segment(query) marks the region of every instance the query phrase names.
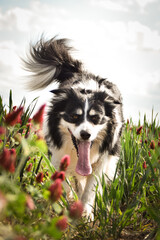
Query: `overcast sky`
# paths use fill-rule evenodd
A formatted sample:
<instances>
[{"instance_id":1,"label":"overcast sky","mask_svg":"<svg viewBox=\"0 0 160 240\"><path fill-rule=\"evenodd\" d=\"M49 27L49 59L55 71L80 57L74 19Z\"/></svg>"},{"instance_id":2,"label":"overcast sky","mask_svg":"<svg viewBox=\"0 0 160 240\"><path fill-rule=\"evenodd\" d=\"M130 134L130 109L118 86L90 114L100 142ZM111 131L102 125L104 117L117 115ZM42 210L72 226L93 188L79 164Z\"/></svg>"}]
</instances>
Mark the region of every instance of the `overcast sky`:
<instances>
[{"instance_id":1,"label":"overcast sky","mask_svg":"<svg viewBox=\"0 0 160 240\"><path fill-rule=\"evenodd\" d=\"M14 105L19 105L24 95L27 99L28 104L37 96L40 96L39 105L45 102L51 95L47 89L40 92L34 92L30 93L25 90L24 77L25 73L22 69L20 57L24 57L28 49L30 41L36 42L43 32L48 38L58 34L61 37L72 39L72 44L77 50L74 56L82 60L85 64L85 68L92 72L117 84L122 94L124 102L124 111L125 119L132 117L136 123L139 117L139 111L142 119L145 112L150 120L153 107L155 116L160 110L160 0L57 0L0 0L0 95L2 95L4 103L8 103L9 90L13 89L13 95ZM160 119L160 112L157 117Z\"/></svg>"}]
</instances>

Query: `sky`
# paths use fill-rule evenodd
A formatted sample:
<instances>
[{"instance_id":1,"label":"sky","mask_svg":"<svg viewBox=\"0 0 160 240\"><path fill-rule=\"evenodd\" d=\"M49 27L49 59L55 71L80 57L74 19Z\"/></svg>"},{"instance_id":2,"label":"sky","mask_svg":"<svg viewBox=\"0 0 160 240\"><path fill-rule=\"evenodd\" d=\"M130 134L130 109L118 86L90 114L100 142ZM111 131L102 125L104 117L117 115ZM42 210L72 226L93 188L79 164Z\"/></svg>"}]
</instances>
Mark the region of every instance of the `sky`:
<instances>
[{"instance_id":1,"label":"sky","mask_svg":"<svg viewBox=\"0 0 160 240\"><path fill-rule=\"evenodd\" d=\"M41 91L30 92L26 87L26 73L23 69L21 58L25 58L29 48L29 43L38 41L42 34L48 39L56 35L60 38L63 37L71 39L71 45L75 47L74 57L84 62L85 68L89 71L116 84L122 93L123 101L124 116L125 120L131 118L137 124L140 115L141 122L145 113L148 120L151 121L152 109L154 110L154 116L158 115L156 120L160 120L160 17L160 0L58 0L0 0L0 94L5 104L8 105L9 92L12 88L14 105L19 105L24 96L29 105L35 97L39 96L37 108L51 98L52 94L48 91L52 86Z\"/></svg>"}]
</instances>

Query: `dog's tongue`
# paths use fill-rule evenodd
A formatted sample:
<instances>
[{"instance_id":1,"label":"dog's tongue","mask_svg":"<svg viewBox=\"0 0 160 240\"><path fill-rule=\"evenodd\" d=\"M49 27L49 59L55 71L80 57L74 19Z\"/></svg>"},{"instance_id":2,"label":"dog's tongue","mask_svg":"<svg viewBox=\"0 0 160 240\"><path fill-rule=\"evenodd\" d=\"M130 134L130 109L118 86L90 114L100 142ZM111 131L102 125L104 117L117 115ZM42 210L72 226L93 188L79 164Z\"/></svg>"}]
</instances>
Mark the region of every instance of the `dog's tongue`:
<instances>
[{"instance_id":1,"label":"dog's tongue","mask_svg":"<svg viewBox=\"0 0 160 240\"><path fill-rule=\"evenodd\" d=\"M89 142L87 142L83 141L85 142L80 142L78 145L78 160L76 168L76 172L81 175L84 176L86 176L92 173L92 168L90 162L90 147L91 143Z\"/></svg>"}]
</instances>

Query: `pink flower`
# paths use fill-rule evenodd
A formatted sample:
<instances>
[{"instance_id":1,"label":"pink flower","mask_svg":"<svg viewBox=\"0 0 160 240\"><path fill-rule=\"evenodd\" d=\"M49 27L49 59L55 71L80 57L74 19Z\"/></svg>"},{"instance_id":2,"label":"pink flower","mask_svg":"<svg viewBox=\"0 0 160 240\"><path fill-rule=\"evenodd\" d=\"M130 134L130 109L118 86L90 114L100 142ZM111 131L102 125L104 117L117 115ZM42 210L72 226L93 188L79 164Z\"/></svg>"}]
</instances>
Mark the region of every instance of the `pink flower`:
<instances>
[{"instance_id":1,"label":"pink flower","mask_svg":"<svg viewBox=\"0 0 160 240\"><path fill-rule=\"evenodd\" d=\"M141 133L142 127L141 125L136 131L137 135L139 135Z\"/></svg>"},{"instance_id":2,"label":"pink flower","mask_svg":"<svg viewBox=\"0 0 160 240\"><path fill-rule=\"evenodd\" d=\"M44 109L45 111L46 104L45 104L43 105L42 105L38 111L33 117L33 121L38 124L42 125L43 121Z\"/></svg>"},{"instance_id":3,"label":"pink flower","mask_svg":"<svg viewBox=\"0 0 160 240\"><path fill-rule=\"evenodd\" d=\"M155 143L153 139L150 144L150 148L154 150L155 148Z\"/></svg>"},{"instance_id":4,"label":"pink flower","mask_svg":"<svg viewBox=\"0 0 160 240\"><path fill-rule=\"evenodd\" d=\"M7 150L9 149L4 148L4 149L0 156L0 165L6 170L12 173L15 172L15 167L16 157L16 153L15 149Z\"/></svg>"},{"instance_id":5,"label":"pink flower","mask_svg":"<svg viewBox=\"0 0 160 240\"><path fill-rule=\"evenodd\" d=\"M61 160L60 165L60 170L62 171L66 171L68 166L69 166L70 162L70 156L69 155L65 155Z\"/></svg>"},{"instance_id":6,"label":"pink flower","mask_svg":"<svg viewBox=\"0 0 160 240\"><path fill-rule=\"evenodd\" d=\"M39 183L43 182L43 178L44 176L43 172L39 172L36 177L36 182Z\"/></svg>"},{"instance_id":7,"label":"pink flower","mask_svg":"<svg viewBox=\"0 0 160 240\"><path fill-rule=\"evenodd\" d=\"M82 217L83 210L83 206L81 201L79 200L77 200L77 201L73 203L70 207L69 212L69 216L74 219L77 219Z\"/></svg>"},{"instance_id":8,"label":"pink flower","mask_svg":"<svg viewBox=\"0 0 160 240\"><path fill-rule=\"evenodd\" d=\"M63 181L65 180L65 172L63 171L59 171L61 172L56 171L51 177L51 178L53 181L59 178L60 179Z\"/></svg>"},{"instance_id":9,"label":"pink flower","mask_svg":"<svg viewBox=\"0 0 160 240\"><path fill-rule=\"evenodd\" d=\"M66 216L61 216L58 220L56 224L56 226L60 231L64 231L67 227L68 225L68 221Z\"/></svg>"},{"instance_id":10,"label":"pink flower","mask_svg":"<svg viewBox=\"0 0 160 240\"><path fill-rule=\"evenodd\" d=\"M26 198L26 206L27 206L29 210L34 210L35 208L35 206L33 200L30 195L27 195Z\"/></svg>"},{"instance_id":11,"label":"pink flower","mask_svg":"<svg viewBox=\"0 0 160 240\"><path fill-rule=\"evenodd\" d=\"M21 122L21 116L23 112L23 107L19 107L16 111L13 111L9 113L5 116L5 122L7 125L14 126L16 124Z\"/></svg>"},{"instance_id":12,"label":"pink flower","mask_svg":"<svg viewBox=\"0 0 160 240\"><path fill-rule=\"evenodd\" d=\"M62 183L61 179L57 178L59 179L56 179L54 183L50 186L48 190L50 191L50 199L54 202L58 200L59 200L60 196L61 198L62 192Z\"/></svg>"},{"instance_id":13,"label":"pink flower","mask_svg":"<svg viewBox=\"0 0 160 240\"><path fill-rule=\"evenodd\" d=\"M143 169L146 169L147 168L146 161L144 161L143 164Z\"/></svg>"},{"instance_id":14,"label":"pink flower","mask_svg":"<svg viewBox=\"0 0 160 240\"><path fill-rule=\"evenodd\" d=\"M30 172L32 168L32 163L31 163L27 166L26 171L29 172Z\"/></svg>"}]
</instances>

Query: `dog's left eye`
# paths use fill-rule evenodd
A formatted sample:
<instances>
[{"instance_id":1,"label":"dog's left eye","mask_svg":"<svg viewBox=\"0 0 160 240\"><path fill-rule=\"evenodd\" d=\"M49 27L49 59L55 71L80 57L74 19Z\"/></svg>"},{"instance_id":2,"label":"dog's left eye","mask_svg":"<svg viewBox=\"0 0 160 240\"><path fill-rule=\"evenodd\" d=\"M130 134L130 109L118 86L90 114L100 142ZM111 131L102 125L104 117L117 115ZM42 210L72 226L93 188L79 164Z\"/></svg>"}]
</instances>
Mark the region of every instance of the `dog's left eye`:
<instances>
[{"instance_id":1,"label":"dog's left eye","mask_svg":"<svg viewBox=\"0 0 160 240\"><path fill-rule=\"evenodd\" d=\"M95 124L98 124L100 118L99 115L93 115L91 116L90 117L91 121Z\"/></svg>"}]
</instances>

